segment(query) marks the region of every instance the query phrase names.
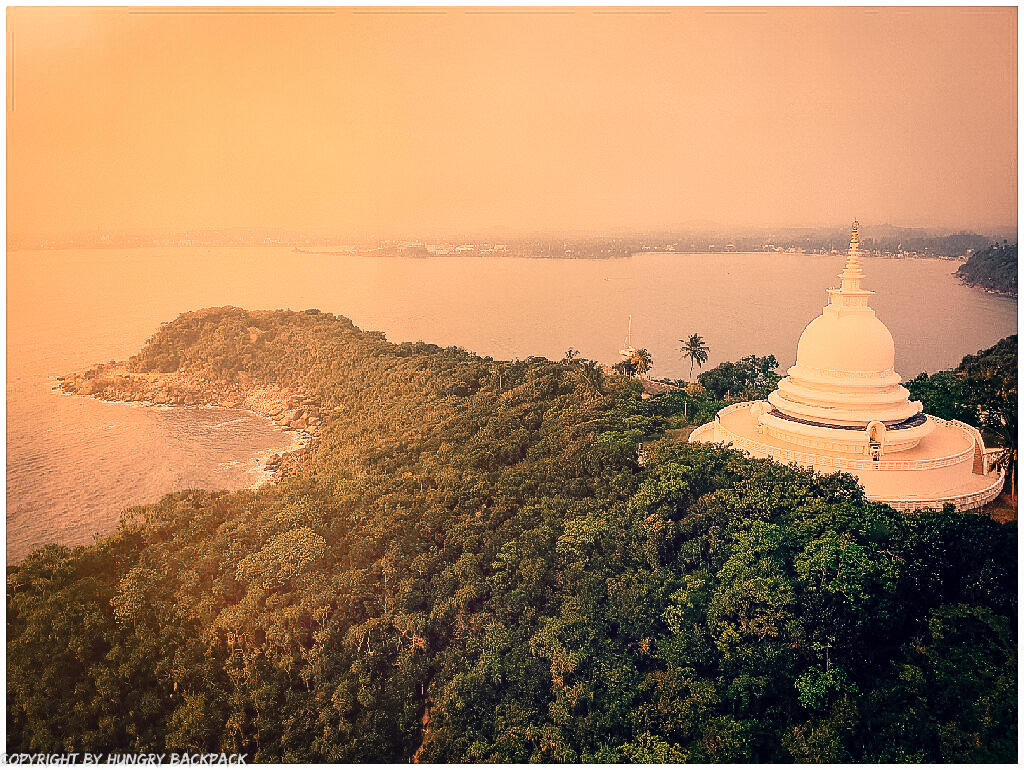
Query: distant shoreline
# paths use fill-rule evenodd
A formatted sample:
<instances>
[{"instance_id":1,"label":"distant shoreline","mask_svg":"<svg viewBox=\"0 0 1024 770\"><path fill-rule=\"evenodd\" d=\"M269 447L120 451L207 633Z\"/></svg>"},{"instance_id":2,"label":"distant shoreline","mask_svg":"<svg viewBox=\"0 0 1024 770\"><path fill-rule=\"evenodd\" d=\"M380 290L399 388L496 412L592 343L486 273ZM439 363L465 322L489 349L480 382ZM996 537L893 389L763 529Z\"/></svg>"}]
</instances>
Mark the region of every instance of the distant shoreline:
<instances>
[{"instance_id":1,"label":"distant shoreline","mask_svg":"<svg viewBox=\"0 0 1024 770\"><path fill-rule=\"evenodd\" d=\"M714 248L667 249L662 247L640 248L612 253L588 253L583 249L566 253L526 253L515 251L495 251L488 249L470 251L404 252L394 247L372 247L344 249L319 249L287 244L207 243L187 244L178 243L158 244L97 244L48 246L38 245L8 244L7 253L60 252L64 251L95 252L144 250L149 251L183 249L280 249L296 255L340 257L424 260L433 259L513 259L606 262L628 260L644 254L677 255L681 256L704 255L724 256L746 254L755 254L768 256L784 254L812 257L840 257L846 254L846 250L832 249L804 249L799 247L764 249L737 249ZM968 257L963 254L955 255L934 253L908 252L895 253L887 251L861 249L861 256L871 259L897 260L912 259L932 259L963 263Z\"/></svg>"},{"instance_id":2,"label":"distant shoreline","mask_svg":"<svg viewBox=\"0 0 1024 770\"><path fill-rule=\"evenodd\" d=\"M978 283L973 282L960 278L961 284L967 287L980 290L988 294L1005 297L1013 299L1018 299L1018 292L1014 291L1000 290L986 287Z\"/></svg>"}]
</instances>

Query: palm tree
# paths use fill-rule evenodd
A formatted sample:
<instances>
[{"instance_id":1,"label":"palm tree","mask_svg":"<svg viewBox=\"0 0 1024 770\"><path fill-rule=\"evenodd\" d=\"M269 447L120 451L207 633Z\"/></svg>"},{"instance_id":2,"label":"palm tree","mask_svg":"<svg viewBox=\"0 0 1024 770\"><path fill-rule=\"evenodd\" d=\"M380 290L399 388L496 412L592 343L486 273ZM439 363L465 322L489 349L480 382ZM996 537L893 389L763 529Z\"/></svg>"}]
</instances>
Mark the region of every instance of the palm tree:
<instances>
[{"instance_id":1,"label":"palm tree","mask_svg":"<svg viewBox=\"0 0 1024 770\"><path fill-rule=\"evenodd\" d=\"M709 359L710 349L700 335L693 333L687 340L679 339L683 344L680 350L684 359L689 357L691 364L690 376L692 379L693 367L695 363L701 368Z\"/></svg>"},{"instance_id":2,"label":"palm tree","mask_svg":"<svg viewBox=\"0 0 1024 770\"><path fill-rule=\"evenodd\" d=\"M641 377L647 373L653 366L653 359L650 353L647 349L639 349L630 357L630 361L636 374Z\"/></svg>"}]
</instances>

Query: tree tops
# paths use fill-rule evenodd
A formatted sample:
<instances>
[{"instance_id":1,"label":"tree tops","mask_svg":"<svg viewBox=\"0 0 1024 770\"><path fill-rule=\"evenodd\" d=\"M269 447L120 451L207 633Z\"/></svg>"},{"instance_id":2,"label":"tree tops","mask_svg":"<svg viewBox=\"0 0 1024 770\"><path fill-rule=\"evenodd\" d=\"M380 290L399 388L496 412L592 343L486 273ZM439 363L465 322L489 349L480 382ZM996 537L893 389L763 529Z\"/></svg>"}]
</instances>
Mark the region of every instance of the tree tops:
<instances>
[{"instance_id":1,"label":"tree tops","mask_svg":"<svg viewBox=\"0 0 1024 770\"><path fill-rule=\"evenodd\" d=\"M951 511L905 516L866 501L852 476L819 474L749 458L720 446L680 444L660 437L685 390L642 400L639 384L578 359L499 362L423 343L396 345L324 313L254 313L233 308L181 317L159 331L132 364L139 368L178 365L297 386L321 394L327 412L320 445L298 474L275 486L230 493L186 491L126 512L118 532L88 548L44 547L8 571L8 751L216 751L248 753L258 761L360 762L693 761L1009 761L1016 756L1016 537L1014 527ZM637 463L637 441L648 448L646 464Z\"/></svg>"},{"instance_id":2,"label":"tree tops","mask_svg":"<svg viewBox=\"0 0 1024 770\"><path fill-rule=\"evenodd\" d=\"M690 376L692 377L693 366L696 364L701 367L707 362L711 351L709 347L701 336L696 333L692 333L688 338L678 340L683 343L680 349L683 358L690 360L691 367Z\"/></svg>"},{"instance_id":3,"label":"tree tops","mask_svg":"<svg viewBox=\"0 0 1024 770\"><path fill-rule=\"evenodd\" d=\"M781 378L777 372L778 362L774 355L763 356L749 355L736 362L726 362L698 376L698 382L718 399L732 398L739 400L753 400L766 398L778 385Z\"/></svg>"},{"instance_id":4,"label":"tree tops","mask_svg":"<svg viewBox=\"0 0 1024 770\"><path fill-rule=\"evenodd\" d=\"M989 348L964 357L958 367L931 375L923 372L907 384L912 397L923 402L926 412L945 419L956 419L979 428L1005 450L1002 460L1007 466L1012 492L1014 485L1018 444L1017 335L1010 335Z\"/></svg>"}]
</instances>

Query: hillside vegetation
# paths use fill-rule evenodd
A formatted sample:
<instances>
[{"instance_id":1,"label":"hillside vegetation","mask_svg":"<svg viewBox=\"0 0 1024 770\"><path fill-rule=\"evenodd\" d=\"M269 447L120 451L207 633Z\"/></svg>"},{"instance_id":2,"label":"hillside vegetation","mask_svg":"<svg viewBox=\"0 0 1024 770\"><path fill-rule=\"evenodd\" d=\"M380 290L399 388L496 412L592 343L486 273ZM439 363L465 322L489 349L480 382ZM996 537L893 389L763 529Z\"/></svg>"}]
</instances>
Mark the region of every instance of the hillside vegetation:
<instances>
[{"instance_id":1,"label":"hillside vegetation","mask_svg":"<svg viewBox=\"0 0 1024 770\"><path fill-rule=\"evenodd\" d=\"M905 516L866 501L852 476L822 476L712 446L658 440L664 427L679 424L680 392L644 401L635 380L603 374L591 361L498 361L424 343L396 345L330 314L220 309L185 314L161 329L129 364L134 371L187 371L215 381L288 385L316 398L323 419L317 448L290 478L251 492L186 491L126 512L118 532L88 548L44 547L8 571L7 752L191 751L245 753L257 761L362 762L461 762L1016 761L1016 526L947 511Z\"/></svg>"},{"instance_id":2,"label":"hillside vegetation","mask_svg":"<svg viewBox=\"0 0 1024 770\"><path fill-rule=\"evenodd\" d=\"M1018 285L1017 244L1008 244L1004 241L1003 245L995 244L972 254L964 264L959 267L956 274L967 284L1017 297Z\"/></svg>"}]
</instances>

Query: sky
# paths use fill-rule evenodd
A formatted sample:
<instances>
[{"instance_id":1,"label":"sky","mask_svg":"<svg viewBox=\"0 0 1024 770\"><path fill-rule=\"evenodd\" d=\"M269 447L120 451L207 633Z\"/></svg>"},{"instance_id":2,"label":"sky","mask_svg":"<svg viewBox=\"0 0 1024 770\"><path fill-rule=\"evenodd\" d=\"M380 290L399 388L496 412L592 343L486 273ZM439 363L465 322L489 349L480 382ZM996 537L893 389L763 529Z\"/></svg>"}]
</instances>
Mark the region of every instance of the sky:
<instances>
[{"instance_id":1,"label":"sky","mask_svg":"<svg viewBox=\"0 0 1024 770\"><path fill-rule=\"evenodd\" d=\"M241 227L281 228L346 236L404 237L437 233L577 231L684 228L709 222L735 227L846 225L850 221L958 229L1017 226L1017 10L1013 7L807 8L671 7L517 8L481 7L7 8L7 223L9 236Z\"/></svg>"}]
</instances>

